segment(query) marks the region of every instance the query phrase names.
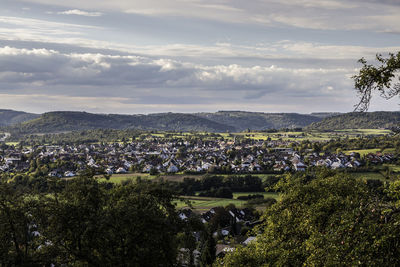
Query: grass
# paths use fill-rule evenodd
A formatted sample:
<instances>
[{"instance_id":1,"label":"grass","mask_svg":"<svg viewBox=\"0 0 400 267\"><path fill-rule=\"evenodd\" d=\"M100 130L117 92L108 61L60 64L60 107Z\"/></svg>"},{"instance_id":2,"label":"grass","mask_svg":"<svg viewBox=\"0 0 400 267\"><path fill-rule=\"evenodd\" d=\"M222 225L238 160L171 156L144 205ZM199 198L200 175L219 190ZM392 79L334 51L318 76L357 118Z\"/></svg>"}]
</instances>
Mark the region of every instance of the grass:
<instances>
[{"instance_id":1,"label":"grass","mask_svg":"<svg viewBox=\"0 0 400 267\"><path fill-rule=\"evenodd\" d=\"M246 196L250 194L260 194L264 195L264 198L271 197L279 201L280 197L278 193L262 192L236 192L232 194L234 195L233 199L219 198L208 197L192 196L183 196L182 198L189 201L196 212L202 212L207 211L212 208L220 206L224 207L230 204L234 204L237 208L243 208L247 201L243 200L238 200L237 197L240 196ZM175 203L177 204L177 208L185 208L189 207L185 202L177 200ZM260 207L263 207L263 204L260 204Z\"/></svg>"},{"instance_id":2,"label":"grass","mask_svg":"<svg viewBox=\"0 0 400 267\"><path fill-rule=\"evenodd\" d=\"M358 135L384 135L389 134L393 131L389 130L383 129L345 129L343 130L336 130L336 132L340 132L349 134Z\"/></svg>"},{"instance_id":3,"label":"grass","mask_svg":"<svg viewBox=\"0 0 400 267\"><path fill-rule=\"evenodd\" d=\"M16 146L20 143L18 142L5 142L6 145L11 146Z\"/></svg>"},{"instance_id":4,"label":"grass","mask_svg":"<svg viewBox=\"0 0 400 267\"><path fill-rule=\"evenodd\" d=\"M353 152L359 153L361 157L371 153L374 154L381 152L381 149L377 148L373 149L369 149L357 150L350 150L344 151L342 152L348 155ZM396 151L392 148L388 148L390 149L385 149L383 152L383 154L392 153Z\"/></svg>"},{"instance_id":5,"label":"grass","mask_svg":"<svg viewBox=\"0 0 400 267\"><path fill-rule=\"evenodd\" d=\"M399 165L391 164L385 164L382 166L388 166L392 172L400 172L400 167Z\"/></svg>"},{"instance_id":6,"label":"grass","mask_svg":"<svg viewBox=\"0 0 400 267\"><path fill-rule=\"evenodd\" d=\"M363 172L359 173L351 173L349 174L350 176L355 178L360 179L366 180L371 179L384 181L388 181L387 180L380 172Z\"/></svg>"},{"instance_id":7,"label":"grass","mask_svg":"<svg viewBox=\"0 0 400 267\"><path fill-rule=\"evenodd\" d=\"M297 132L277 132L273 133L261 132L239 133L232 133L233 136L240 136L244 138L258 140L265 140L269 138L272 140L276 140L281 139L287 141L299 141L303 140L316 141L328 141L328 140L340 137L352 137L354 138L359 136L374 135L384 135L392 133L390 130L374 129L343 129L345 130L340 130L328 132L311 131ZM219 134L225 138L228 138L228 134Z\"/></svg>"},{"instance_id":8,"label":"grass","mask_svg":"<svg viewBox=\"0 0 400 267\"><path fill-rule=\"evenodd\" d=\"M209 197L188 196L184 196L186 197L182 197L186 200L189 200L193 207L195 211L201 212L209 210L211 208L220 206L224 207L230 204L234 204L237 207L243 207L243 206L246 202L246 201L234 199L215 198ZM177 207L178 208L182 208L189 207L185 202L181 201L176 201Z\"/></svg>"},{"instance_id":9,"label":"grass","mask_svg":"<svg viewBox=\"0 0 400 267\"><path fill-rule=\"evenodd\" d=\"M181 173L173 174L167 174L151 175L148 173L128 173L126 174L113 174L110 179L109 182L120 184L122 181L136 179L139 175L143 179L163 179L168 181L172 181L181 182L185 178L199 179L203 179L207 174L185 174ZM275 174L251 174L252 176L256 176L263 180L270 176ZM214 174L217 176L221 176L225 177L230 176L246 176L250 174ZM101 180L99 181L106 181L102 174L95 176ZM214 175L213 173L209 175Z\"/></svg>"},{"instance_id":10,"label":"grass","mask_svg":"<svg viewBox=\"0 0 400 267\"><path fill-rule=\"evenodd\" d=\"M137 179L137 177L141 177L141 179L153 179L157 176L151 176L150 174L146 173L129 173L127 174L113 174L108 181L108 182L114 183L116 184L120 184L124 181ZM102 175L97 175L96 178L99 178L99 181L103 181L103 182L107 181Z\"/></svg>"},{"instance_id":11,"label":"grass","mask_svg":"<svg viewBox=\"0 0 400 267\"><path fill-rule=\"evenodd\" d=\"M343 153L345 153L347 155L351 154L353 152L358 153L361 155L359 156L364 156L371 153L373 154L377 154L376 153L381 151L381 150L377 148L378 149L371 149L355 150L351 150L343 151Z\"/></svg>"}]
</instances>

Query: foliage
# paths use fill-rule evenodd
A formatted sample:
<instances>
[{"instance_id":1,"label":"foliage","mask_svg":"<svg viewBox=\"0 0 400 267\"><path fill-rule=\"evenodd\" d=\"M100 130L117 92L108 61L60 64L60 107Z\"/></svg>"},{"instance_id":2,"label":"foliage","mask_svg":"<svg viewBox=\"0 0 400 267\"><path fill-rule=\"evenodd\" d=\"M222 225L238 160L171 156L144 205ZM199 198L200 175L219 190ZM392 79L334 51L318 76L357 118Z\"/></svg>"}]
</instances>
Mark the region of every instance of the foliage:
<instances>
[{"instance_id":1,"label":"foliage","mask_svg":"<svg viewBox=\"0 0 400 267\"><path fill-rule=\"evenodd\" d=\"M250 175L241 176L235 175L224 176L212 175L207 175L202 179L184 178L182 182L171 182L167 183L172 190L182 195L195 195L195 191L201 191L203 192L202 196L219 197L228 198L232 198L232 192L263 192L264 190L262 182L260 178L256 176Z\"/></svg>"},{"instance_id":2,"label":"foliage","mask_svg":"<svg viewBox=\"0 0 400 267\"><path fill-rule=\"evenodd\" d=\"M390 186L386 194L381 183L369 183L341 176L322 173L312 177L307 174L287 177L281 184L285 190L281 201L267 209L262 218L264 222L258 228L255 233L261 232L255 241L248 246L239 248L233 253L225 257L219 264L226 266L323 266L352 265L377 266L393 266L400 265L398 240L400 232L397 226L400 216L395 200L399 199L398 186Z\"/></svg>"},{"instance_id":3,"label":"foliage","mask_svg":"<svg viewBox=\"0 0 400 267\"><path fill-rule=\"evenodd\" d=\"M5 126L19 123L31 120L36 118L40 115L18 111L0 109L0 126Z\"/></svg>"},{"instance_id":4,"label":"foliage","mask_svg":"<svg viewBox=\"0 0 400 267\"><path fill-rule=\"evenodd\" d=\"M300 128L321 120L319 117L311 115L291 113L267 113L255 112L233 111L221 111L214 113L200 113L196 114L197 116L211 120L222 124L227 125L234 127L235 131L242 132L240 131L255 130L280 129L283 128Z\"/></svg>"},{"instance_id":5,"label":"foliage","mask_svg":"<svg viewBox=\"0 0 400 267\"><path fill-rule=\"evenodd\" d=\"M53 264L57 265L82 266L174 266L177 260L178 242L177 235L179 230L187 228L186 223L179 219L172 201L176 196L161 184L145 182L131 183L127 185L110 187L108 183L100 183L95 179L85 176L65 182L54 182L46 194L42 194L31 192L23 192L9 183L0 183L0 236L2 241L0 245L0 266L47 266Z\"/></svg>"},{"instance_id":6,"label":"foliage","mask_svg":"<svg viewBox=\"0 0 400 267\"><path fill-rule=\"evenodd\" d=\"M400 123L400 112L365 112L367 113L352 112L326 118L319 122L313 123L307 127L308 130L312 129L317 130L331 130L354 129L369 129L390 128L394 127Z\"/></svg>"},{"instance_id":7,"label":"foliage","mask_svg":"<svg viewBox=\"0 0 400 267\"><path fill-rule=\"evenodd\" d=\"M367 111L372 97L372 93L375 91L379 92L382 97L389 99L400 94L400 80L398 75L400 70L400 51L397 54L389 53L388 57L386 58L379 54L375 56L379 66L375 66L367 63L367 61L363 58L358 61L363 65L358 74L353 77L355 84L355 88L360 97L360 102L354 108L359 111Z\"/></svg>"},{"instance_id":8,"label":"foliage","mask_svg":"<svg viewBox=\"0 0 400 267\"><path fill-rule=\"evenodd\" d=\"M0 111L0 126L11 125L4 130L11 132L14 135L22 135L36 133L57 133L71 131L78 131L98 129L125 129L148 130L173 131L220 132L239 132L245 130L259 130L289 128L300 128L321 120L320 116L315 116L306 114L284 113L235 112L235 111L211 113L196 113L192 114L178 113L163 113L144 115L93 114L84 112L58 111L60 112L50 112L40 115L25 115L24 119L13 119L5 114L3 119ZM1 123L2 119L5 123Z\"/></svg>"},{"instance_id":9,"label":"foliage","mask_svg":"<svg viewBox=\"0 0 400 267\"><path fill-rule=\"evenodd\" d=\"M221 187L217 189L214 188L200 193L199 196L206 197L226 198L233 198L233 192L230 188L226 187Z\"/></svg>"},{"instance_id":10,"label":"foliage","mask_svg":"<svg viewBox=\"0 0 400 267\"><path fill-rule=\"evenodd\" d=\"M167 113L144 115L128 115L106 114L94 114L83 112L74 112L51 112L42 114L39 118L33 120L8 127L7 130L15 134L44 133L52 133L68 131L74 131L94 129L128 129L157 130L180 131L201 131L222 132L235 130L232 127L220 124L216 122L190 114Z\"/></svg>"}]
</instances>

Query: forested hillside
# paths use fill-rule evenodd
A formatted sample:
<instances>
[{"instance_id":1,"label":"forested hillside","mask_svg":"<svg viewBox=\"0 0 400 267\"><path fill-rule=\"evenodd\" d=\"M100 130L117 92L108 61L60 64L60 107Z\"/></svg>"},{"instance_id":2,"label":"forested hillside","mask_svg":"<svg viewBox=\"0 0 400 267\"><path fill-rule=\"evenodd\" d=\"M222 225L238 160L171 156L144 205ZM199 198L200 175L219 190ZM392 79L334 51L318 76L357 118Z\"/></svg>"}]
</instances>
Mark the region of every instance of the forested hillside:
<instances>
[{"instance_id":1,"label":"forested hillside","mask_svg":"<svg viewBox=\"0 0 400 267\"><path fill-rule=\"evenodd\" d=\"M223 111L215 113L198 113L194 114L176 113L163 113L144 115L95 114L83 112L63 112L51 112L42 114L40 117L30 121L10 126L7 131L18 133L48 133L94 129L134 129L151 130L184 131L231 132L235 131L239 132L247 129L254 130L258 130L303 127L313 122L322 120L315 116L292 113L261 113L233 111Z\"/></svg>"},{"instance_id":2,"label":"forested hillside","mask_svg":"<svg viewBox=\"0 0 400 267\"><path fill-rule=\"evenodd\" d=\"M346 113L348 114L326 113L301 114L293 113L270 113L235 111L221 111L213 113L196 113L192 114L180 113L161 113L145 115L96 114L84 112L61 111L57 112L50 112L39 115L13 111L0 111L0 126L3 126L3 130L18 134L53 133L95 129L125 129L148 130L175 131L220 132L239 132L247 130L261 130L291 128L305 128L311 130L333 130L362 128L366 129L383 128L389 128L400 124L400 112Z\"/></svg>"},{"instance_id":3,"label":"forested hillside","mask_svg":"<svg viewBox=\"0 0 400 267\"><path fill-rule=\"evenodd\" d=\"M353 129L368 129L389 128L400 125L400 112L351 112L353 113L348 113L326 118L320 122L312 123L307 129L328 130Z\"/></svg>"},{"instance_id":4,"label":"forested hillside","mask_svg":"<svg viewBox=\"0 0 400 267\"><path fill-rule=\"evenodd\" d=\"M196 114L197 116L209 119L210 120L233 127L235 127L236 131L242 131L247 129L254 130L278 129L285 128L298 128L304 127L314 122L317 122L321 120L319 117L305 114L289 113L267 113L255 112L233 111L220 111L215 113L200 113Z\"/></svg>"},{"instance_id":5,"label":"forested hillside","mask_svg":"<svg viewBox=\"0 0 400 267\"><path fill-rule=\"evenodd\" d=\"M36 118L40 116L41 115L11 110L0 109L0 126L5 126L19 123L31 120Z\"/></svg>"},{"instance_id":6,"label":"forested hillside","mask_svg":"<svg viewBox=\"0 0 400 267\"><path fill-rule=\"evenodd\" d=\"M49 133L93 129L133 129L156 130L181 131L205 131L216 132L233 131L234 128L188 114L169 113L145 115L128 115L106 114L94 114L83 112L49 112L34 120L27 122L18 124L8 128L9 131L19 133Z\"/></svg>"}]
</instances>

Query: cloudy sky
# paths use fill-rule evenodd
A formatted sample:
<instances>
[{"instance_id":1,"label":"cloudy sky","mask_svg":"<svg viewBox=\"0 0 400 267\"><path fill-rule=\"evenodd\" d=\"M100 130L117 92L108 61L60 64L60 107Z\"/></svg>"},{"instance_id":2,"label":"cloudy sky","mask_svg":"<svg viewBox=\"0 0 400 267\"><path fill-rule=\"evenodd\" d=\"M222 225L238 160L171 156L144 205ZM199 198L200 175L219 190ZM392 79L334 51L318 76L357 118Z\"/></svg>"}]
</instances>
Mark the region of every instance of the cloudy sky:
<instances>
[{"instance_id":1,"label":"cloudy sky","mask_svg":"<svg viewBox=\"0 0 400 267\"><path fill-rule=\"evenodd\" d=\"M230 110L241 110L271 112L294 112L305 113L327 111L351 112L358 99L351 78L360 66L357 61L361 56L371 60L376 53L396 52L400 50L400 1L396 0L194 0L68 0L0 0L0 107L39 113L57 110L76 110L100 113L123 113L188 112ZM399 110L400 99L385 101L376 96L370 110Z\"/></svg>"}]
</instances>

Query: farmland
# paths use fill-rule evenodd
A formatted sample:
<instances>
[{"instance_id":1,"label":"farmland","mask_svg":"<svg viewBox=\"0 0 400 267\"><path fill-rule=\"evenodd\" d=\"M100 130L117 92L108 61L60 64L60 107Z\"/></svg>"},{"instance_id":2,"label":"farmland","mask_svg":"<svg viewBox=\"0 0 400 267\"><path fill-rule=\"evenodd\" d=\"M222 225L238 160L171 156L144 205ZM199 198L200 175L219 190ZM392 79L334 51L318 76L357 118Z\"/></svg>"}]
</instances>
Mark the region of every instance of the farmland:
<instances>
[{"instance_id":1,"label":"farmland","mask_svg":"<svg viewBox=\"0 0 400 267\"><path fill-rule=\"evenodd\" d=\"M262 192L233 192L234 199L218 198L207 197L191 196L186 196L182 197L184 201L189 201L191 205L196 212L201 212L206 211L213 207L217 207L220 206L224 207L230 204L234 204L237 208L244 208L247 201L237 199L237 197L242 196L252 195L253 194L262 195L266 198L271 198L279 200L280 198L278 193ZM178 208L182 208L189 207L189 205L182 201L176 201ZM264 204L260 204L255 206L258 208L262 208Z\"/></svg>"}]
</instances>

